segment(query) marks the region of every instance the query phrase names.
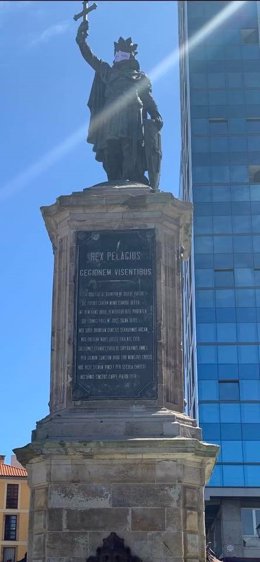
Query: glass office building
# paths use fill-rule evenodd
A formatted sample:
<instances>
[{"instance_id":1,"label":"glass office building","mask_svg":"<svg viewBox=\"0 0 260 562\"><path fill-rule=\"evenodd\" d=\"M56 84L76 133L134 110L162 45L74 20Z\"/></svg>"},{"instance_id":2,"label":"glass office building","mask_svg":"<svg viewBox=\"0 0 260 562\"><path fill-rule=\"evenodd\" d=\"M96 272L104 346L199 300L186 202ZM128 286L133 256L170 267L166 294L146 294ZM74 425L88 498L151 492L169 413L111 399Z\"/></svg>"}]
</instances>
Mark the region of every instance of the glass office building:
<instances>
[{"instance_id":1,"label":"glass office building","mask_svg":"<svg viewBox=\"0 0 260 562\"><path fill-rule=\"evenodd\" d=\"M184 287L183 303L184 315L184 355L187 413L198 419L203 431L204 440L221 445L220 454L206 493L207 501L207 527L217 553L223 554L225 561L231 558L260 560L260 542L257 527L260 523L260 75L259 6L257 1L192 1L179 1L179 31L182 56L180 61L182 132L181 197L194 203L193 250L191 259L184 267L183 275ZM190 48L182 50L189 40Z\"/></svg>"}]
</instances>

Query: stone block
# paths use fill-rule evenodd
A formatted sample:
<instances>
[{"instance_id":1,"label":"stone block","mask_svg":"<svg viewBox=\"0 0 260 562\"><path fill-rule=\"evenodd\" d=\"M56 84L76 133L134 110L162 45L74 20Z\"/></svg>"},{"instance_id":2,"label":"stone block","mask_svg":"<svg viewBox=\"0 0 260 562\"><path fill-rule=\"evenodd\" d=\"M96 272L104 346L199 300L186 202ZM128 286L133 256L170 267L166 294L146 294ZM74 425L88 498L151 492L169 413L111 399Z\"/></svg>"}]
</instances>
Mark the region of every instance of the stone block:
<instances>
[{"instance_id":1,"label":"stone block","mask_svg":"<svg viewBox=\"0 0 260 562\"><path fill-rule=\"evenodd\" d=\"M31 471L31 484L33 487L41 484L45 484L49 479L49 462L43 461L42 462L38 462L34 465L32 470Z\"/></svg>"},{"instance_id":2,"label":"stone block","mask_svg":"<svg viewBox=\"0 0 260 562\"><path fill-rule=\"evenodd\" d=\"M198 527L201 535L205 535L205 512L203 511L199 511L197 512L198 516Z\"/></svg>"},{"instance_id":3,"label":"stone block","mask_svg":"<svg viewBox=\"0 0 260 562\"><path fill-rule=\"evenodd\" d=\"M161 461L156 463L156 482L161 483L168 483L177 482L181 474L180 465L175 461Z\"/></svg>"},{"instance_id":4,"label":"stone block","mask_svg":"<svg viewBox=\"0 0 260 562\"><path fill-rule=\"evenodd\" d=\"M181 532L174 533L172 532L162 532L160 533L148 533L148 541L150 545L150 549L152 554L152 561L154 558L158 558L162 559L165 558L169 560L176 559L183 559L183 550L184 552L183 543L183 536Z\"/></svg>"},{"instance_id":5,"label":"stone block","mask_svg":"<svg viewBox=\"0 0 260 562\"><path fill-rule=\"evenodd\" d=\"M181 487L178 485L166 485L161 484L153 485L148 484L144 485L138 484L130 484L126 486L114 484L112 486L112 503L113 507L125 506L134 507L175 507L181 504Z\"/></svg>"},{"instance_id":6,"label":"stone block","mask_svg":"<svg viewBox=\"0 0 260 562\"><path fill-rule=\"evenodd\" d=\"M46 512L44 511L35 511L34 515L33 524L33 531L34 533L38 533L44 531L45 529Z\"/></svg>"},{"instance_id":7,"label":"stone block","mask_svg":"<svg viewBox=\"0 0 260 562\"><path fill-rule=\"evenodd\" d=\"M47 488L37 488L35 489L34 498L34 510L39 510L43 509L47 507L47 499L48 497Z\"/></svg>"},{"instance_id":8,"label":"stone block","mask_svg":"<svg viewBox=\"0 0 260 562\"><path fill-rule=\"evenodd\" d=\"M45 538L44 534L34 534L33 538L32 551L32 557L35 558L44 558L45 556Z\"/></svg>"},{"instance_id":9,"label":"stone block","mask_svg":"<svg viewBox=\"0 0 260 562\"><path fill-rule=\"evenodd\" d=\"M64 562L86 562L86 557L72 557L68 558L69 557L65 558Z\"/></svg>"},{"instance_id":10,"label":"stone block","mask_svg":"<svg viewBox=\"0 0 260 562\"><path fill-rule=\"evenodd\" d=\"M62 509L49 509L47 513L48 517L47 522L48 520L48 531L62 531L63 527L63 516L64 510Z\"/></svg>"},{"instance_id":11,"label":"stone block","mask_svg":"<svg viewBox=\"0 0 260 562\"><path fill-rule=\"evenodd\" d=\"M51 466L51 482L66 482L71 481L72 477L72 475L71 462L66 460L62 460L58 462L52 461Z\"/></svg>"},{"instance_id":12,"label":"stone block","mask_svg":"<svg viewBox=\"0 0 260 562\"><path fill-rule=\"evenodd\" d=\"M86 558L86 554L88 550L88 533L72 532L49 532L47 538L47 551L48 557L63 557L65 552L67 558L76 557L82 557Z\"/></svg>"},{"instance_id":13,"label":"stone block","mask_svg":"<svg viewBox=\"0 0 260 562\"><path fill-rule=\"evenodd\" d=\"M66 525L68 530L75 531L90 531L107 530L112 529L116 532L118 532L130 529L130 510L125 508L111 508L109 509L103 508L97 509L90 509L78 511L71 510L67 510L66 515Z\"/></svg>"},{"instance_id":14,"label":"stone block","mask_svg":"<svg viewBox=\"0 0 260 562\"><path fill-rule=\"evenodd\" d=\"M201 469L198 467L193 466L184 464L183 477L183 482L195 485L199 485L203 484L202 479Z\"/></svg>"},{"instance_id":15,"label":"stone block","mask_svg":"<svg viewBox=\"0 0 260 562\"><path fill-rule=\"evenodd\" d=\"M199 556L199 536L196 534L189 533L185 533L185 556L189 558L195 557L193 558L195 558Z\"/></svg>"},{"instance_id":16,"label":"stone block","mask_svg":"<svg viewBox=\"0 0 260 562\"><path fill-rule=\"evenodd\" d=\"M66 485L51 485L49 492L49 508L63 508L79 510L89 508L94 508L111 507L111 491L109 487L100 485L90 484L68 484Z\"/></svg>"},{"instance_id":17,"label":"stone block","mask_svg":"<svg viewBox=\"0 0 260 562\"><path fill-rule=\"evenodd\" d=\"M166 508L165 512L166 520L166 530L174 532L178 531L182 529L182 510L180 509L170 508Z\"/></svg>"},{"instance_id":18,"label":"stone block","mask_svg":"<svg viewBox=\"0 0 260 562\"><path fill-rule=\"evenodd\" d=\"M165 509L161 508L132 508L131 513L131 527L133 531L158 531L165 530Z\"/></svg>"},{"instance_id":19,"label":"stone block","mask_svg":"<svg viewBox=\"0 0 260 562\"><path fill-rule=\"evenodd\" d=\"M185 510L184 524L184 528L189 531L196 532L198 532L198 515L197 511L187 510Z\"/></svg>"},{"instance_id":20,"label":"stone block","mask_svg":"<svg viewBox=\"0 0 260 562\"><path fill-rule=\"evenodd\" d=\"M65 557L47 557L47 562L66 562L67 560L67 558Z\"/></svg>"},{"instance_id":21,"label":"stone block","mask_svg":"<svg viewBox=\"0 0 260 562\"><path fill-rule=\"evenodd\" d=\"M174 560L174 562L183 562L183 558L169 558L166 556L160 556L160 558L152 558L153 562L170 562L170 560ZM198 562L198 560L195 561ZM186 561L189 562L191 561Z\"/></svg>"},{"instance_id":22,"label":"stone block","mask_svg":"<svg viewBox=\"0 0 260 562\"><path fill-rule=\"evenodd\" d=\"M184 493L183 502L184 500L184 506L187 508L193 508L197 510L199 507L199 500L198 489L194 487L189 487L185 486L183 491Z\"/></svg>"},{"instance_id":23,"label":"stone block","mask_svg":"<svg viewBox=\"0 0 260 562\"><path fill-rule=\"evenodd\" d=\"M98 463L72 463L72 482L85 482L106 483L115 482L113 483L127 482L131 483L144 482L155 482L155 467L154 463L141 463L143 462L136 463L129 461L119 463L115 462L107 463L102 462Z\"/></svg>"}]
</instances>

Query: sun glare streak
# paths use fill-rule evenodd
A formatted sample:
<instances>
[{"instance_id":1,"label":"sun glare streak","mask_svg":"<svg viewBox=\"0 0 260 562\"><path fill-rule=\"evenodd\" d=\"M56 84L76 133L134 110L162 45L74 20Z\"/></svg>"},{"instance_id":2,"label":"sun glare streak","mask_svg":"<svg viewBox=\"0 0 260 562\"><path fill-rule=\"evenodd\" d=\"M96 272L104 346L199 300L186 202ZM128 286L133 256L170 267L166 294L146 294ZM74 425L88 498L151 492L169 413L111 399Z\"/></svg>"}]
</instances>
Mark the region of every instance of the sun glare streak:
<instances>
[{"instance_id":1,"label":"sun glare streak","mask_svg":"<svg viewBox=\"0 0 260 562\"><path fill-rule=\"evenodd\" d=\"M35 163L30 166L23 172L19 174L12 180L5 185L0 192L0 201L6 199L15 193L21 191L30 182L35 179L42 173L67 154L81 142L86 130L85 125L78 129L64 141L47 153ZM180 47L180 49L176 49L166 57L150 71L149 75L153 83L160 79L164 75L175 65L179 62L179 58L190 52L215 31L244 5L247 0L235 0L224 8L221 12L201 28L198 32L193 35L189 41ZM109 117L126 108L129 102L133 101L136 94L135 87L100 113L95 119L92 124L92 128L98 129L104 122Z\"/></svg>"},{"instance_id":2,"label":"sun glare streak","mask_svg":"<svg viewBox=\"0 0 260 562\"><path fill-rule=\"evenodd\" d=\"M232 4L227 6L216 16L201 28L198 32L194 34L190 40L178 49L176 49L162 61L150 71L149 76L153 83L166 74L169 69L180 61L178 59L188 52L190 52L214 31L218 29L221 25L244 5L246 0L235 0ZM91 129L92 129L92 133L98 130L110 117L115 115L120 111L126 109L128 105L136 99L136 90L135 86L122 96L121 96L102 111L93 119Z\"/></svg>"},{"instance_id":3,"label":"sun glare streak","mask_svg":"<svg viewBox=\"0 0 260 562\"><path fill-rule=\"evenodd\" d=\"M179 59L196 48L200 43L208 37L241 8L246 2L246 0L235 0L228 5L218 14L191 37L189 41L188 41L178 49L169 54L163 61L153 68L149 74L153 82L165 75L170 68L179 62Z\"/></svg>"},{"instance_id":4,"label":"sun glare streak","mask_svg":"<svg viewBox=\"0 0 260 562\"><path fill-rule=\"evenodd\" d=\"M3 201L15 193L20 191L30 182L37 178L42 173L55 163L73 150L82 140L82 138L86 131L86 126L84 125L77 129L73 134L68 137L61 143L48 152L41 158L29 167L23 172L19 174L12 180L5 185L0 191L0 201Z\"/></svg>"}]
</instances>

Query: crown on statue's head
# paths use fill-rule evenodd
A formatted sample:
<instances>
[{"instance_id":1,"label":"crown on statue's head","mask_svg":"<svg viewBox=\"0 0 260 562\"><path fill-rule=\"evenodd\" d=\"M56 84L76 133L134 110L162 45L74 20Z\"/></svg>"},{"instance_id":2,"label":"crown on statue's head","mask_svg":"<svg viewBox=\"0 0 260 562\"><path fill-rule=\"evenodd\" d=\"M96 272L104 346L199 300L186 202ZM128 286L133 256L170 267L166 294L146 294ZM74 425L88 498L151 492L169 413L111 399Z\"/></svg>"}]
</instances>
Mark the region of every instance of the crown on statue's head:
<instances>
[{"instance_id":1,"label":"crown on statue's head","mask_svg":"<svg viewBox=\"0 0 260 562\"><path fill-rule=\"evenodd\" d=\"M119 51L130 53L133 57L134 56L137 54L137 49L138 45L133 43L132 40L132 38L130 37L126 39L120 37L118 41L119 42L114 42L114 51L115 53Z\"/></svg>"}]
</instances>

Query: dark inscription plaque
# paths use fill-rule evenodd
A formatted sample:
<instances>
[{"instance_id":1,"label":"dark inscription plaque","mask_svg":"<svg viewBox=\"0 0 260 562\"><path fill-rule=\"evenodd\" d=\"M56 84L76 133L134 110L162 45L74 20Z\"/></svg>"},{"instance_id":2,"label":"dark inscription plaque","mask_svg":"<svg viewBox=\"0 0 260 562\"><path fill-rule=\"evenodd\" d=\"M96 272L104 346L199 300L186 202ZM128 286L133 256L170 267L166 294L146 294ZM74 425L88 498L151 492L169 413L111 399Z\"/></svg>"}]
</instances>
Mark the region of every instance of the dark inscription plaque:
<instances>
[{"instance_id":1,"label":"dark inscription plaque","mask_svg":"<svg viewBox=\"0 0 260 562\"><path fill-rule=\"evenodd\" d=\"M74 400L119 399L153 399L157 397L155 346L155 257L154 253L155 239L154 230L108 231L77 232L78 255L77 260L77 294L76 317L75 367L73 396Z\"/></svg>"}]
</instances>

